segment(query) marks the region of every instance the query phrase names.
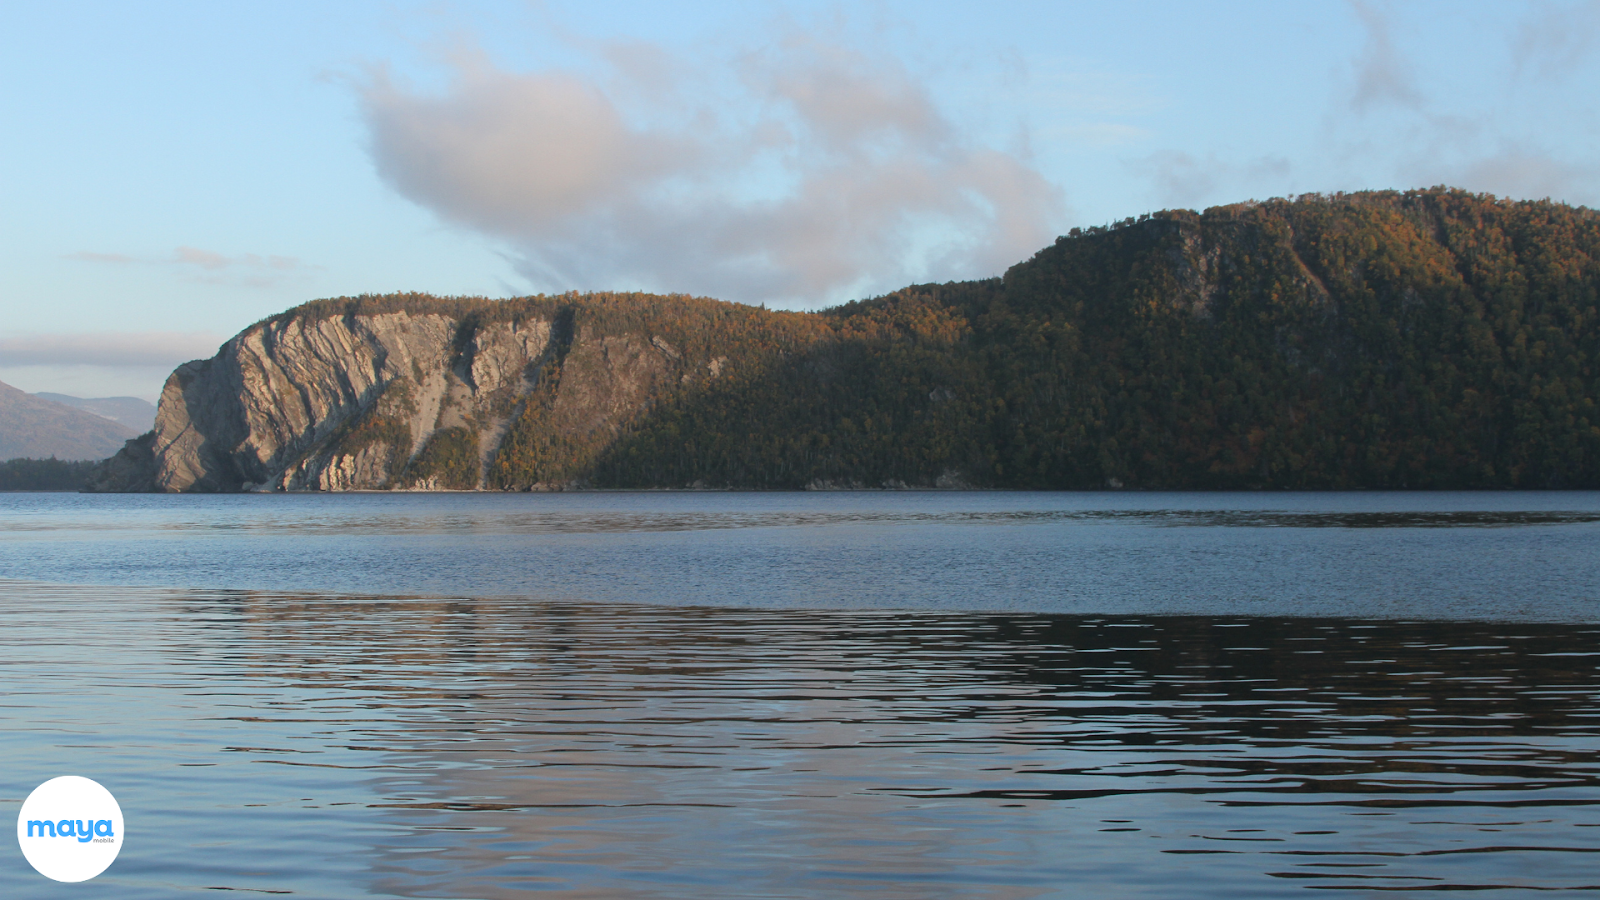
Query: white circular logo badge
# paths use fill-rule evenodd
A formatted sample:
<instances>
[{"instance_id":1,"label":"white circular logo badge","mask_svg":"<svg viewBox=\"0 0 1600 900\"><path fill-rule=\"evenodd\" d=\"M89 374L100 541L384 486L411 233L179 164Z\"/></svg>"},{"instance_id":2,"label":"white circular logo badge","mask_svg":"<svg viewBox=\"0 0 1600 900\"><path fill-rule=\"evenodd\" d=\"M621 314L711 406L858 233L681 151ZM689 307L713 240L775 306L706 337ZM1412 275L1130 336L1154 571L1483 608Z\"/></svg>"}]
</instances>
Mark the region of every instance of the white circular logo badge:
<instances>
[{"instance_id":1,"label":"white circular logo badge","mask_svg":"<svg viewBox=\"0 0 1600 900\"><path fill-rule=\"evenodd\" d=\"M24 856L36 870L47 877L60 882L82 882L101 874L115 859L125 838L121 810L111 793L95 781L80 776L62 776L45 781L31 793L23 804L17 823L17 836Z\"/></svg>"}]
</instances>

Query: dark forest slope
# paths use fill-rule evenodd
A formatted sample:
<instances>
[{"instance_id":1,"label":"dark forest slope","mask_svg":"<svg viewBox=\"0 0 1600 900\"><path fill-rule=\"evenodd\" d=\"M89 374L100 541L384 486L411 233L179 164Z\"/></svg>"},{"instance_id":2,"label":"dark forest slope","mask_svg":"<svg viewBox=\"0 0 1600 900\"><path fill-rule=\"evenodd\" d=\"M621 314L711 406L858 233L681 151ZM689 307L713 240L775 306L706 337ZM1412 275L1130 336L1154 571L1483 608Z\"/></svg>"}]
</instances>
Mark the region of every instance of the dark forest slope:
<instances>
[{"instance_id":1,"label":"dark forest slope","mask_svg":"<svg viewBox=\"0 0 1600 900\"><path fill-rule=\"evenodd\" d=\"M593 474L597 483L621 486L687 483L800 487L811 481L930 484L944 474L977 485L1048 488L1600 487L1600 216L1591 210L1544 202L1509 202L1454 190L1339 195L1157 214L1063 237L996 281L921 287L826 312L834 340L675 406L613 449Z\"/></svg>"}]
</instances>

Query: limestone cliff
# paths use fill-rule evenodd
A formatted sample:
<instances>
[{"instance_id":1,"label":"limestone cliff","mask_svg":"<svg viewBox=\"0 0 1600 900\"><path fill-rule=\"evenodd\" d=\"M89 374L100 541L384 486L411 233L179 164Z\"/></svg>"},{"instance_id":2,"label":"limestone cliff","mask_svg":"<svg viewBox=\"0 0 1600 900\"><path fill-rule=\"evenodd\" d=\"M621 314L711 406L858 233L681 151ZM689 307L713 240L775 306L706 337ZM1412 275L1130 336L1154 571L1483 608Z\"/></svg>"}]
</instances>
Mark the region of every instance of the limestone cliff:
<instances>
[{"instance_id":1,"label":"limestone cliff","mask_svg":"<svg viewBox=\"0 0 1600 900\"><path fill-rule=\"evenodd\" d=\"M726 357L690 358L648 322L608 321L605 303L591 298L539 298L511 301L368 298L346 301L321 301L259 323L226 342L214 358L186 363L168 377L152 431L129 443L92 478L89 490L179 492L414 489L549 489L566 483L529 481L526 464L514 472L495 466L503 444L533 427L558 432L568 451L580 455L605 447L636 415L665 394L720 375ZM656 298L667 304L696 304L688 298Z\"/></svg>"}]
</instances>

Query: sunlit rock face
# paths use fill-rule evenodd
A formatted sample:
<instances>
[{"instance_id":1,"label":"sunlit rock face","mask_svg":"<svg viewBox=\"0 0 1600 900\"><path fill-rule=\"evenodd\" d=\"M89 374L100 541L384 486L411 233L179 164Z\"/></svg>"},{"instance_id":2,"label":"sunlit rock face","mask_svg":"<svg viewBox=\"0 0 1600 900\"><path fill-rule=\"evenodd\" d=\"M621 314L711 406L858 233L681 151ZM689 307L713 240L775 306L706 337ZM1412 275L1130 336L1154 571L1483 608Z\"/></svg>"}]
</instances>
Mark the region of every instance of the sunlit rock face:
<instances>
[{"instance_id":1,"label":"sunlit rock face","mask_svg":"<svg viewBox=\"0 0 1600 900\"><path fill-rule=\"evenodd\" d=\"M602 445L664 388L693 382L697 367L713 378L724 363L715 359L691 363L660 335L600 333L558 305L505 319L428 310L438 303L374 314L327 315L287 313L249 328L225 344L215 358L183 364L166 381L153 431L133 441L97 473L90 490L160 492L543 489L571 486L536 480L538 468L494 466L503 441L535 402L541 427L558 430L566 444L581 449Z\"/></svg>"}]
</instances>

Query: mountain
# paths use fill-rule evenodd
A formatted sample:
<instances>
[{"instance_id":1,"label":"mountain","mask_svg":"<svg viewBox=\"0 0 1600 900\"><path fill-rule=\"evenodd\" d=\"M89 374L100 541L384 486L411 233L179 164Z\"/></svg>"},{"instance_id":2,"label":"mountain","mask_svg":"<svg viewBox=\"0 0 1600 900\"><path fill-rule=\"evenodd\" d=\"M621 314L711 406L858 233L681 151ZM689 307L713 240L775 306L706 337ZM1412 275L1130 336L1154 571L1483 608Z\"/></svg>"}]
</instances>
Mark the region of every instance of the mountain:
<instances>
[{"instance_id":1,"label":"mountain","mask_svg":"<svg viewBox=\"0 0 1600 900\"><path fill-rule=\"evenodd\" d=\"M137 434L142 434L152 427L157 408L147 401L138 398L126 396L87 399L58 393L36 392L33 396L87 411L122 424Z\"/></svg>"},{"instance_id":2,"label":"mountain","mask_svg":"<svg viewBox=\"0 0 1600 900\"><path fill-rule=\"evenodd\" d=\"M920 286L817 313L777 312L681 295L591 294L495 300L396 295L317 300L247 328L210 359L181 366L166 383L153 433L130 444L94 478L101 490L553 489L567 487L949 487L1217 489L1227 488L1600 488L1600 213L1549 202L1517 202L1446 189L1319 196L1158 213L1068 234L995 280Z\"/></svg>"},{"instance_id":3,"label":"mountain","mask_svg":"<svg viewBox=\"0 0 1600 900\"><path fill-rule=\"evenodd\" d=\"M9 385L0 383L0 459L54 457L65 460L101 460L116 453L135 432L131 429L99 416L31 395Z\"/></svg>"}]
</instances>

